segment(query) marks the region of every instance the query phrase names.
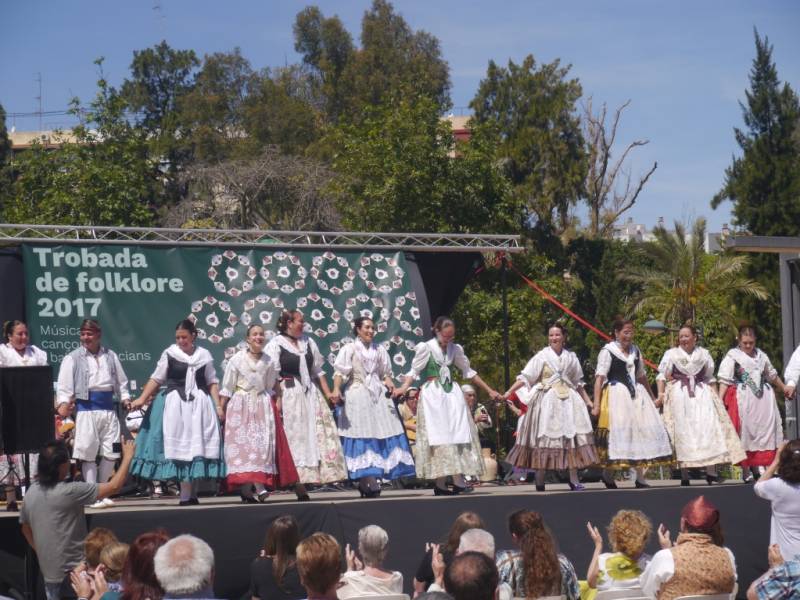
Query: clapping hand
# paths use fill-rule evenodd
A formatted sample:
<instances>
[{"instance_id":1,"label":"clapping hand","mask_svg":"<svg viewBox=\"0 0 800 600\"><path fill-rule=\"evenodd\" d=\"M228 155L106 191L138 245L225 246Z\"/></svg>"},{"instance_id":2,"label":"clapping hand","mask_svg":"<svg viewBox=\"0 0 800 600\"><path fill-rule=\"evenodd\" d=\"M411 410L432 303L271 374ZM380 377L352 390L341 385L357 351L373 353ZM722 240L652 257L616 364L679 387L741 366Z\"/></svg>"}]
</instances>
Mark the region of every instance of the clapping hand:
<instances>
[{"instance_id":1,"label":"clapping hand","mask_svg":"<svg viewBox=\"0 0 800 600\"><path fill-rule=\"evenodd\" d=\"M660 524L658 530L658 535L659 543L662 549L668 549L672 547L672 543L670 535L670 531L662 524Z\"/></svg>"},{"instance_id":2,"label":"clapping hand","mask_svg":"<svg viewBox=\"0 0 800 600\"><path fill-rule=\"evenodd\" d=\"M427 545L431 551L431 565L435 582L441 587L443 587L444 575L446 567L442 553L440 551L440 544L431 544Z\"/></svg>"},{"instance_id":3,"label":"clapping hand","mask_svg":"<svg viewBox=\"0 0 800 600\"><path fill-rule=\"evenodd\" d=\"M768 549L768 563L771 569L784 563L784 559L777 544L771 544Z\"/></svg>"},{"instance_id":4,"label":"clapping hand","mask_svg":"<svg viewBox=\"0 0 800 600\"><path fill-rule=\"evenodd\" d=\"M363 563L357 558L355 551L351 550L350 544L347 544L345 550L345 554L347 566L348 571L359 571L363 569Z\"/></svg>"},{"instance_id":5,"label":"clapping hand","mask_svg":"<svg viewBox=\"0 0 800 600\"><path fill-rule=\"evenodd\" d=\"M587 522L586 526L590 536L593 541L595 546L595 550L599 552L602 550L603 542L602 536L597 528L592 525L591 522Z\"/></svg>"},{"instance_id":6,"label":"clapping hand","mask_svg":"<svg viewBox=\"0 0 800 600\"><path fill-rule=\"evenodd\" d=\"M79 598L91 598L93 595L93 579L86 570L74 570L70 572L70 578L71 586Z\"/></svg>"}]
</instances>

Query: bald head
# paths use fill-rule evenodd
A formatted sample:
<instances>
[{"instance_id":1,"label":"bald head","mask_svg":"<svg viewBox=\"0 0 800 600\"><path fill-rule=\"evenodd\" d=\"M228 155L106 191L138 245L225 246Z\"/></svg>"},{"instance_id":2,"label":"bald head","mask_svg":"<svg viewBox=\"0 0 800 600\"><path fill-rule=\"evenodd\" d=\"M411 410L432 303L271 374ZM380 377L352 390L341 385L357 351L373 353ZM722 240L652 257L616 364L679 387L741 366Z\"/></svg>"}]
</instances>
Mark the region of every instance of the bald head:
<instances>
[{"instance_id":1,"label":"bald head","mask_svg":"<svg viewBox=\"0 0 800 600\"><path fill-rule=\"evenodd\" d=\"M157 578L162 587L168 595L177 597L189 595L205 589L210 589L213 581L214 565L214 558L213 551L207 543L193 535L181 535L170 540L158 549L154 558L154 569Z\"/></svg>"}]
</instances>

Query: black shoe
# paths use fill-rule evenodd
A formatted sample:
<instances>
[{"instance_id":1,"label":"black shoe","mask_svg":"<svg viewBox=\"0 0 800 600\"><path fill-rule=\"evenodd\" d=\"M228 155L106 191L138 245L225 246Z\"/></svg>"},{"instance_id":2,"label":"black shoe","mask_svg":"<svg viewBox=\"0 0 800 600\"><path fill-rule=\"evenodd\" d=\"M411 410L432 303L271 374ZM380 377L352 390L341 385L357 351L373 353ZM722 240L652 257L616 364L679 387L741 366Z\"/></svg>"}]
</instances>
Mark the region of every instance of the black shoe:
<instances>
[{"instance_id":1,"label":"black shoe","mask_svg":"<svg viewBox=\"0 0 800 600\"><path fill-rule=\"evenodd\" d=\"M437 486L434 486L434 495L437 496L450 496L455 495L458 493L456 492L446 488L441 488Z\"/></svg>"},{"instance_id":2,"label":"black shoe","mask_svg":"<svg viewBox=\"0 0 800 600\"><path fill-rule=\"evenodd\" d=\"M537 492L544 492L545 490L545 485L543 484L539 485L538 483L535 487Z\"/></svg>"},{"instance_id":3,"label":"black shoe","mask_svg":"<svg viewBox=\"0 0 800 600\"><path fill-rule=\"evenodd\" d=\"M9 512L17 512L19 511L18 506L18 504L16 500L12 500L7 503L6 511Z\"/></svg>"},{"instance_id":4,"label":"black shoe","mask_svg":"<svg viewBox=\"0 0 800 600\"><path fill-rule=\"evenodd\" d=\"M690 485L690 481L687 479L682 479L680 485L683 487L689 487Z\"/></svg>"},{"instance_id":5,"label":"black shoe","mask_svg":"<svg viewBox=\"0 0 800 600\"><path fill-rule=\"evenodd\" d=\"M720 476L716 476L706 475L706 480L708 485L712 485L715 483L719 484L718 483L720 482L719 477Z\"/></svg>"},{"instance_id":6,"label":"black shoe","mask_svg":"<svg viewBox=\"0 0 800 600\"><path fill-rule=\"evenodd\" d=\"M297 501L303 502L308 501L310 501L310 498L307 492L302 494L297 496Z\"/></svg>"},{"instance_id":7,"label":"black shoe","mask_svg":"<svg viewBox=\"0 0 800 600\"><path fill-rule=\"evenodd\" d=\"M259 500L255 498L257 497L251 496L245 496L240 494L241 502L247 504L255 504L259 503Z\"/></svg>"},{"instance_id":8,"label":"black shoe","mask_svg":"<svg viewBox=\"0 0 800 600\"><path fill-rule=\"evenodd\" d=\"M453 495L456 495L464 493L470 493L474 491L474 487L467 485L463 487L459 486L453 485L452 491Z\"/></svg>"},{"instance_id":9,"label":"black shoe","mask_svg":"<svg viewBox=\"0 0 800 600\"><path fill-rule=\"evenodd\" d=\"M265 490L257 494L257 501L260 503L264 503L268 499L270 495L269 491Z\"/></svg>"},{"instance_id":10,"label":"black shoe","mask_svg":"<svg viewBox=\"0 0 800 600\"><path fill-rule=\"evenodd\" d=\"M187 500L180 500L179 502L179 506L188 506L199 505L199 500L195 497L196 498L191 498Z\"/></svg>"},{"instance_id":11,"label":"black shoe","mask_svg":"<svg viewBox=\"0 0 800 600\"><path fill-rule=\"evenodd\" d=\"M603 480L604 486L608 489L618 489L618 487L615 481L608 481L604 479Z\"/></svg>"},{"instance_id":12,"label":"black shoe","mask_svg":"<svg viewBox=\"0 0 800 600\"><path fill-rule=\"evenodd\" d=\"M638 489L642 489L651 488L650 484L649 484L645 482L640 482L639 480L635 480L635 488Z\"/></svg>"}]
</instances>

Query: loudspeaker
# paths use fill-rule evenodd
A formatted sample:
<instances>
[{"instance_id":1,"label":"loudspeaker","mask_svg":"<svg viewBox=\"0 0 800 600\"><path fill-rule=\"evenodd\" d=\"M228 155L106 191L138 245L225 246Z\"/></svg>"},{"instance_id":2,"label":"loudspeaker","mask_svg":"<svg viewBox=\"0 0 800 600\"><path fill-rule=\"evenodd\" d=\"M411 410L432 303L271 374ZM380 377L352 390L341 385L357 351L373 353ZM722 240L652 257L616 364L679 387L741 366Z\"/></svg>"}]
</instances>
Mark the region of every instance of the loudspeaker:
<instances>
[{"instance_id":1,"label":"loudspeaker","mask_svg":"<svg viewBox=\"0 0 800 600\"><path fill-rule=\"evenodd\" d=\"M4 454L38 452L42 445L54 439L54 411L52 366L30 367L0 367L0 428L2 432L1 447Z\"/></svg>"}]
</instances>

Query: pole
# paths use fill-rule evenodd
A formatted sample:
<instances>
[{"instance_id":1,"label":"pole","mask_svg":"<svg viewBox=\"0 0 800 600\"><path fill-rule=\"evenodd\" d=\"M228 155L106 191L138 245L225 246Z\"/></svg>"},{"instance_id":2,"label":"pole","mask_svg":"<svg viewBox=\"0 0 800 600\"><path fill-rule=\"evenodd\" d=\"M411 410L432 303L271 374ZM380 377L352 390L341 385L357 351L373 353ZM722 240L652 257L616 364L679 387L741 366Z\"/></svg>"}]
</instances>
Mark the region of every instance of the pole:
<instances>
[{"instance_id":1,"label":"pole","mask_svg":"<svg viewBox=\"0 0 800 600\"><path fill-rule=\"evenodd\" d=\"M507 289L507 259L504 253L501 256L501 284L502 300L503 322L503 355L504 377L504 386L507 391L510 387L510 360L509 337L509 323ZM506 418L503 420L502 427L504 430L503 441L506 446L508 445L508 410L504 412ZM501 425L500 420L496 417L496 433L497 455L500 456L500 433Z\"/></svg>"}]
</instances>

